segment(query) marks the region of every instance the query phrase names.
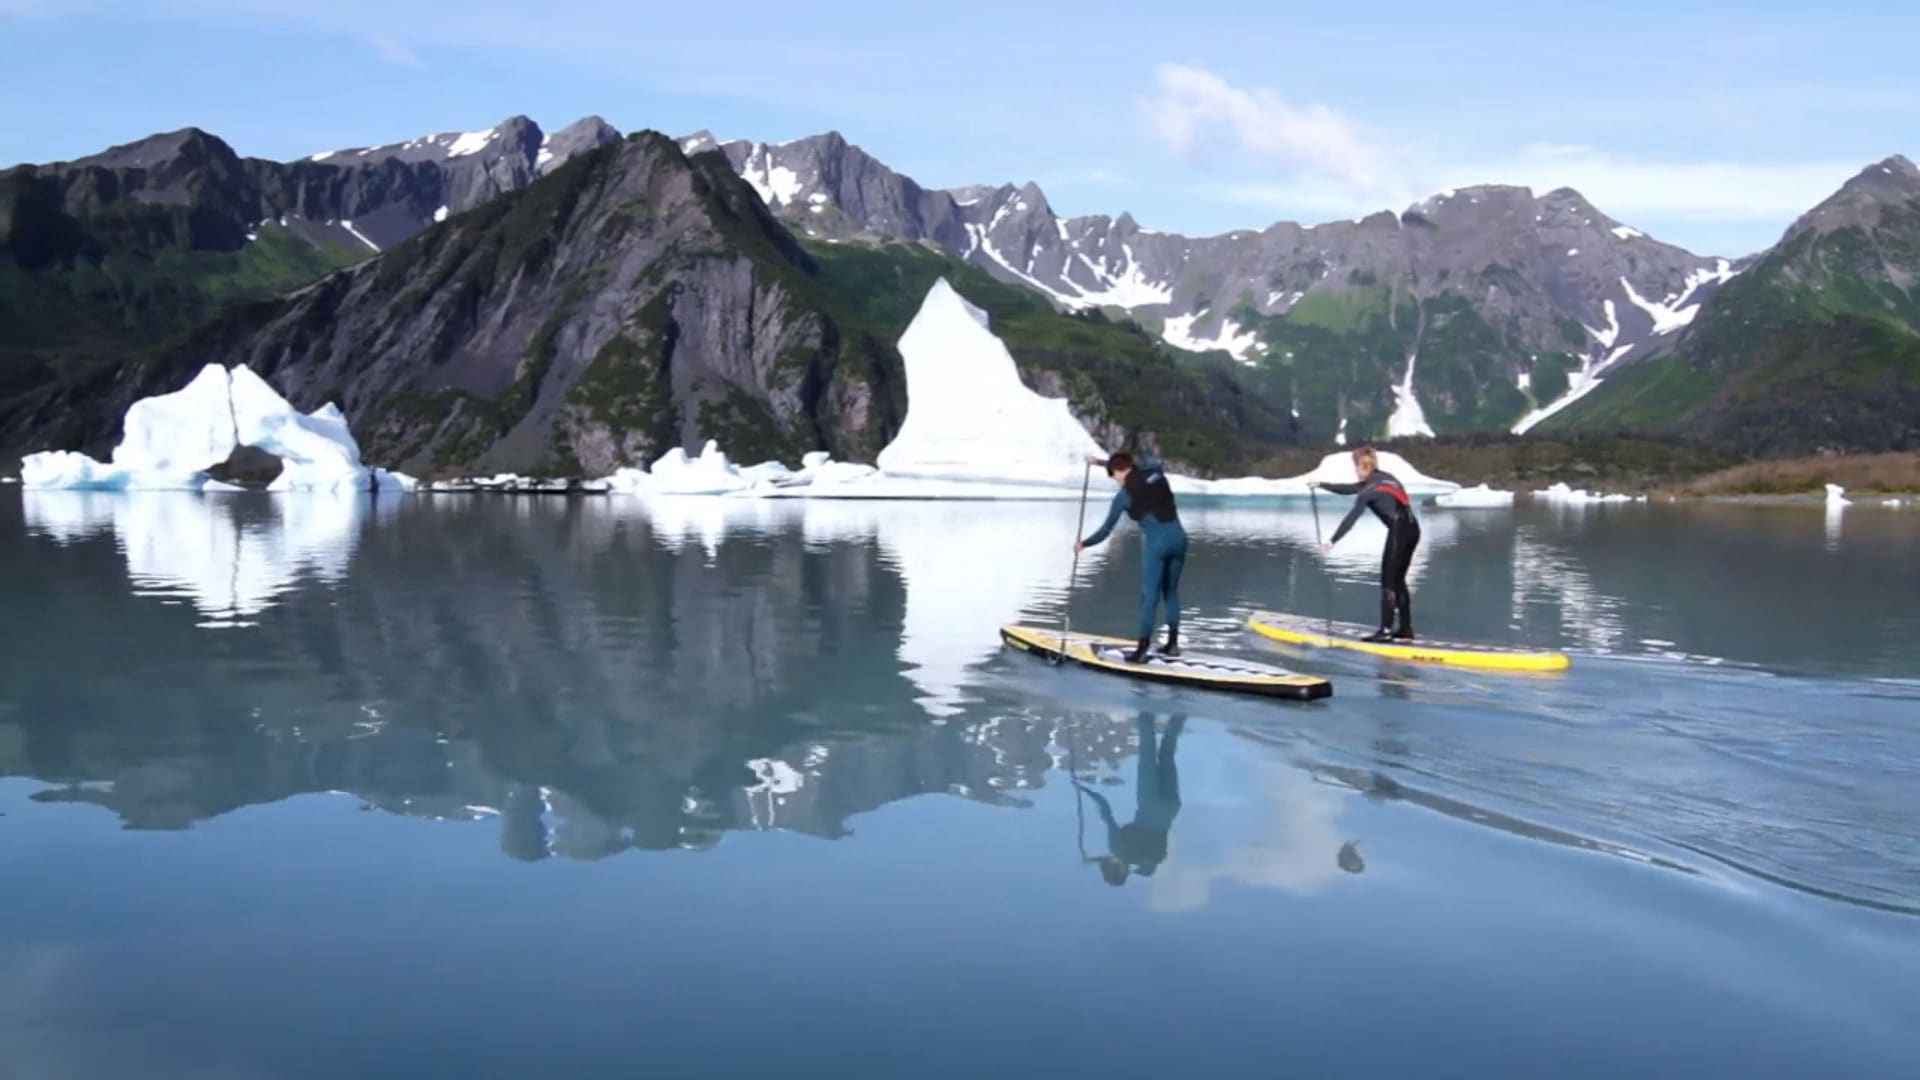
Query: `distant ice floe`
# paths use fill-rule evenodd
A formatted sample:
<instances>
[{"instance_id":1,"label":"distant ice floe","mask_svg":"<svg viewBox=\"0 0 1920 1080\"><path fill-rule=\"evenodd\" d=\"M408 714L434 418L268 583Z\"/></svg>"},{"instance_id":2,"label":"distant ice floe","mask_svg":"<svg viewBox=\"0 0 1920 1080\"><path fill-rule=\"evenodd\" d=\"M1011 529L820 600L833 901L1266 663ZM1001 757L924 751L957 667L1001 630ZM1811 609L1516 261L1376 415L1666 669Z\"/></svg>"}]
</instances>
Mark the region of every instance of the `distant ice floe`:
<instances>
[{"instance_id":1,"label":"distant ice floe","mask_svg":"<svg viewBox=\"0 0 1920 1080\"><path fill-rule=\"evenodd\" d=\"M22 483L29 488L88 490L232 490L228 484L210 488L208 470L226 461L240 447L255 447L280 459L284 467L267 490L414 490L418 482L406 475L365 465L344 415L331 402L303 415L247 367L208 364L184 389L135 401L124 418L124 437L105 464L75 451L51 451L28 455L22 462Z\"/></svg>"},{"instance_id":2,"label":"distant ice floe","mask_svg":"<svg viewBox=\"0 0 1920 1080\"><path fill-rule=\"evenodd\" d=\"M1535 493L1534 498L1548 502L1567 505L1585 505L1607 503L1631 503L1648 501L1646 495L1606 494L1571 488L1563 482L1557 482L1545 490Z\"/></svg>"},{"instance_id":3,"label":"distant ice floe","mask_svg":"<svg viewBox=\"0 0 1920 1080\"><path fill-rule=\"evenodd\" d=\"M1514 504L1515 496L1513 492L1495 489L1483 484L1437 496L1433 502L1440 507L1450 509L1499 508L1510 507Z\"/></svg>"}]
</instances>

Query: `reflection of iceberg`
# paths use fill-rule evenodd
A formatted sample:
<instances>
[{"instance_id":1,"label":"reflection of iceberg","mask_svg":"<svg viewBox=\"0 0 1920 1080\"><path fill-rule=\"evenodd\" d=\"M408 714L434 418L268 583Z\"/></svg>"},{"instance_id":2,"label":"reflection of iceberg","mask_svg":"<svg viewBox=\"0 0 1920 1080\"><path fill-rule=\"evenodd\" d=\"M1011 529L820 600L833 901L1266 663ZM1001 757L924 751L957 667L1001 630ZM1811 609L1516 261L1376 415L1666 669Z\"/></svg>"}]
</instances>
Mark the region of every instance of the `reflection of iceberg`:
<instances>
[{"instance_id":1,"label":"reflection of iceberg","mask_svg":"<svg viewBox=\"0 0 1920 1080\"><path fill-rule=\"evenodd\" d=\"M22 482L35 488L162 490L199 489L210 485L207 470L226 462L238 447L254 447L281 459L282 469L269 490L410 490L416 485L410 477L362 465L359 447L339 409L330 403L305 415L297 411L248 367L238 365L230 371L210 363L184 389L134 402L124 418L124 437L106 464L75 452L55 451L30 455L22 461Z\"/></svg>"},{"instance_id":2,"label":"reflection of iceberg","mask_svg":"<svg viewBox=\"0 0 1920 1080\"><path fill-rule=\"evenodd\" d=\"M329 584L344 579L367 503L354 495L329 493L265 501L259 520L243 519L235 500L169 492L94 493L83 491L26 491L23 506L28 526L62 543L74 543L93 533L111 530L127 562L127 572L137 594L189 600L201 614L203 627L243 626L306 576Z\"/></svg>"},{"instance_id":3,"label":"reflection of iceberg","mask_svg":"<svg viewBox=\"0 0 1920 1080\"><path fill-rule=\"evenodd\" d=\"M1531 528L1521 528L1514 537L1513 566L1512 619L1516 627L1522 624L1527 604L1537 597L1557 602L1559 627L1565 637L1594 652L1608 652L1617 649L1626 637L1622 601L1597 589L1583 566L1554 552L1548 545L1534 538Z\"/></svg>"},{"instance_id":4,"label":"reflection of iceberg","mask_svg":"<svg viewBox=\"0 0 1920 1080\"><path fill-rule=\"evenodd\" d=\"M899 657L910 669L906 674L924 694L919 703L932 715L942 717L958 713L969 668L1000 651L999 628L1019 620L1038 600L1063 597L1072 565L1071 543L1077 512L1069 506L1036 506L1029 510L984 512L978 504L956 502L908 508L867 503L832 501L806 504L802 528L809 543L843 542L865 536L876 537L884 560L899 571L906 595ZM1105 549L1093 548L1080 555L1082 573L1099 568Z\"/></svg>"}]
</instances>

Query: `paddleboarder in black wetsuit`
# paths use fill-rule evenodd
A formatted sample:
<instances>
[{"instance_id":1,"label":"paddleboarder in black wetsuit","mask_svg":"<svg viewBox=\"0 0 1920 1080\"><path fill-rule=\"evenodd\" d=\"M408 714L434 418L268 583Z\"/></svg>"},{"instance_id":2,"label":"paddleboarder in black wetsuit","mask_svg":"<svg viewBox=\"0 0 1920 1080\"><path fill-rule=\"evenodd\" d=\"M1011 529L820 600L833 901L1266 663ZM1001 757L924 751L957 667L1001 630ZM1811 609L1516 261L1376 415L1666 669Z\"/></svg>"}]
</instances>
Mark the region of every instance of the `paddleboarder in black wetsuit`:
<instances>
[{"instance_id":1,"label":"paddleboarder in black wetsuit","mask_svg":"<svg viewBox=\"0 0 1920 1080\"><path fill-rule=\"evenodd\" d=\"M1363 641L1413 640L1410 597L1406 576L1422 532L1411 510L1411 500L1402 482L1378 467L1375 451L1368 446L1354 450L1353 455L1359 484L1309 483L1315 487L1338 494L1357 496L1354 505L1328 542L1320 546L1323 553L1337 543L1355 523L1363 509L1370 509L1388 529L1382 559L1380 628Z\"/></svg>"}]
</instances>

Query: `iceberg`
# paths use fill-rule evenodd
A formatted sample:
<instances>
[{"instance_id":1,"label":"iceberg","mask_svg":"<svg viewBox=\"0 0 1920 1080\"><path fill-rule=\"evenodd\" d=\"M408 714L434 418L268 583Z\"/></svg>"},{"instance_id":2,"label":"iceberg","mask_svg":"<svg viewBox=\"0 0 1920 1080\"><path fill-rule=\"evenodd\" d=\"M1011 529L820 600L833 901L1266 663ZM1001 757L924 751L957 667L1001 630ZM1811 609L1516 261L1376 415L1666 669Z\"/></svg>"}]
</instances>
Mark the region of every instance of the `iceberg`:
<instances>
[{"instance_id":1,"label":"iceberg","mask_svg":"<svg viewBox=\"0 0 1920 1080\"><path fill-rule=\"evenodd\" d=\"M1548 488L1535 494L1535 497L1545 501L1569 505L1583 505L1601 503L1628 503L1644 501L1645 497L1622 494L1603 494L1570 488L1565 482L1557 482Z\"/></svg>"},{"instance_id":2,"label":"iceberg","mask_svg":"<svg viewBox=\"0 0 1920 1080\"><path fill-rule=\"evenodd\" d=\"M1440 508L1455 509L1512 507L1515 497L1513 492L1493 489L1484 483L1476 486L1437 496L1434 501Z\"/></svg>"},{"instance_id":3,"label":"iceberg","mask_svg":"<svg viewBox=\"0 0 1920 1080\"><path fill-rule=\"evenodd\" d=\"M1023 384L1007 346L990 330L987 313L963 299L943 277L934 283L898 344L905 368L909 409L898 434L877 456L878 471L892 477L953 480L978 483L1079 487L1088 456L1105 454L1064 400L1044 397Z\"/></svg>"},{"instance_id":4,"label":"iceberg","mask_svg":"<svg viewBox=\"0 0 1920 1080\"><path fill-rule=\"evenodd\" d=\"M761 498L1076 500L1090 479L1087 458L1106 455L1063 399L1047 398L1026 386L1006 345L991 331L987 314L968 302L943 278L933 284L899 343L907 380L908 410L897 436L878 454L875 465L836 462L818 450L805 456L798 471L774 461L739 469L709 440L697 459L674 447L649 468L622 468L606 479L615 491L643 495L709 495ZM1207 480L1177 475L1168 477L1177 494L1198 498L1307 498L1309 481L1352 483L1358 478L1348 452L1335 450L1309 472L1296 477ZM1380 450L1380 467L1398 476L1415 497L1453 493L1460 485L1426 476L1400 455ZM1108 493L1103 476L1096 490Z\"/></svg>"},{"instance_id":5,"label":"iceberg","mask_svg":"<svg viewBox=\"0 0 1920 1080\"><path fill-rule=\"evenodd\" d=\"M753 486L756 480L744 475L718 446L716 441L708 439L698 458L691 458L681 447L674 447L653 463L651 469L622 468L607 479L614 491L638 494L687 495L719 495L743 490ZM765 466L758 466L760 476L772 479Z\"/></svg>"},{"instance_id":6,"label":"iceberg","mask_svg":"<svg viewBox=\"0 0 1920 1080\"><path fill-rule=\"evenodd\" d=\"M1828 482L1825 486L1826 496L1826 504L1831 507L1843 507L1851 505L1851 500L1845 499L1845 487Z\"/></svg>"},{"instance_id":7,"label":"iceberg","mask_svg":"<svg viewBox=\"0 0 1920 1080\"><path fill-rule=\"evenodd\" d=\"M104 490L208 490L208 470L226 461L240 447L254 447L279 458L283 466L268 491L413 491L418 485L412 477L363 464L358 446L341 411L331 402L303 415L244 364L229 370L209 363L181 390L136 401L124 417L122 440L106 464L71 450L31 454L22 461L22 480L25 487Z\"/></svg>"}]
</instances>

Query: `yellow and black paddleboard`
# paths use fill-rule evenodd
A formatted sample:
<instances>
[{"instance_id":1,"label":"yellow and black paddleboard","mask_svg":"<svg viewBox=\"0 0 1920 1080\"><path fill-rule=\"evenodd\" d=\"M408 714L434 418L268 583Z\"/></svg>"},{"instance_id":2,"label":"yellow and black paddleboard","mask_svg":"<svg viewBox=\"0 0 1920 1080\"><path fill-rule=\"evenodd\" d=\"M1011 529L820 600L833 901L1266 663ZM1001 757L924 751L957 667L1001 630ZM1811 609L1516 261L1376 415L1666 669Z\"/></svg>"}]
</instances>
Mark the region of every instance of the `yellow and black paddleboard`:
<instances>
[{"instance_id":1,"label":"yellow and black paddleboard","mask_svg":"<svg viewBox=\"0 0 1920 1080\"><path fill-rule=\"evenodd\" d=\"M1547 672L1564 670L1570 666L1570 658L1563 652L1423 640L1379 642L1361 641L1374 630L1357 624L1323 621L1289 614L1261 611L1249 617L1249 628L1266 638L1290 644L1353 650L1392 659L1510 672Z\"/></svg>"},{"instance_id":2,"label":"yellow and black paddleboard","mask_svg":"<svg viewBox=\"0 0 1920 1080\"><path fill-rule=\"evenodd\" d=\"M1154 654L1138 665L1126 660L1136 644L1126 639L1021 625L1006 625L1000 631L1005 644L1050 660L1064 660L1091 669L1158 683L1298 700L1315 700L1332 694L1332 684L1324 678L1300 674L1270 665L1226 657L1183 652L1178 658Z\"/></svg>"}]
</instances>

